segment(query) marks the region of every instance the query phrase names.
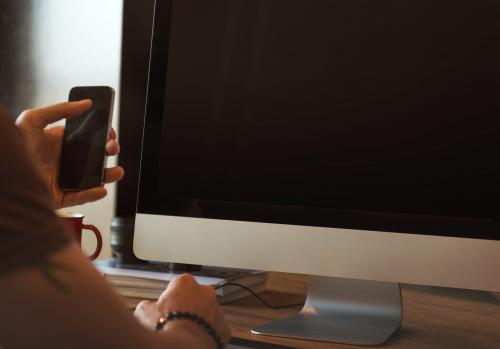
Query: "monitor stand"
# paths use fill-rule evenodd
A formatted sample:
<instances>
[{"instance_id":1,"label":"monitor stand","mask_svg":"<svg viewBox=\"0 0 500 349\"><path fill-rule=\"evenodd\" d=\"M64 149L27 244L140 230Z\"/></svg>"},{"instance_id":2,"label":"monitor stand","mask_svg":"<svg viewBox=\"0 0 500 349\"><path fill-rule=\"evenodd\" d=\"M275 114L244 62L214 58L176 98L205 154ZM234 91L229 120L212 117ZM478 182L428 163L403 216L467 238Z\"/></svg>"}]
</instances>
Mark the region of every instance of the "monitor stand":
<instances>
[{"instance_id":1,"label":"monitor stand","mask_svg":"<svg viewBox=\"0 0 500 349\"><path fill-rule=\"evenodd\" d=\"M306 302L300 313L292 317L256 327L250 331L255 334L349 344L360 345L380 345L384 343L400 328L402 314L400 289L399 284L373 281L369 281L328 277L310 276Z\"/></svg>"}]
</instances>

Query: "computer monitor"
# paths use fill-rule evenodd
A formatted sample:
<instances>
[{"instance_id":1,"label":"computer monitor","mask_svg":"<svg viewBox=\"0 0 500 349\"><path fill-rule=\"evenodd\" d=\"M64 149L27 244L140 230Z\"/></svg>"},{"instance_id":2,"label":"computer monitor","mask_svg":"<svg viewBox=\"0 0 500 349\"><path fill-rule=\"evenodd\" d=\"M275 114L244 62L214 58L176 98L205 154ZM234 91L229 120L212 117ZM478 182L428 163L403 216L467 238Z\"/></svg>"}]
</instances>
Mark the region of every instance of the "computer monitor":
<instances>
[{"instance_id":1,"label":"computer monitor","mask_svg":"<svg viewBox=\"0 0 500 349\"><path fill-rule=\"evenodd\" d=\"M156 2L134 244L135 253L140 259L310 274L310 294L303 311L292 319L253 330L257 333L364 344L381 344L400 326L401 313L398 283L405 283L500 291L500 3L496 1L418 0L413 1L307 0L164 0Z\"/></svg>"}]
</instances>

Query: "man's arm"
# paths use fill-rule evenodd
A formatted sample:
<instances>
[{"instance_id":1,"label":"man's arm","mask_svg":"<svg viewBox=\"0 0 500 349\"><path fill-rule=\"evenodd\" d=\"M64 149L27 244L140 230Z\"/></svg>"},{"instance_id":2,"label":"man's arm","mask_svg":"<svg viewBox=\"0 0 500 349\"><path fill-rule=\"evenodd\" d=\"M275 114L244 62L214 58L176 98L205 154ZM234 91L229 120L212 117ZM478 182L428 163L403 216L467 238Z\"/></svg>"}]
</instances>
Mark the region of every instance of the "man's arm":
<instances>
[{"instance_id":1,"label":"man's arm","mask_svg":"<svg viewBox=\"0 0 500 349\"><path fill-rule=\"evenodd\" d=\"M34 267L19 269L0 278L0 307L1 311L0 324L0 347L7 349L24 348L45 348L62 349L73 348L77 349L100 348L173 348L177 349L188 348L214 348L213 341L203 329L186 321L180 321L176 327L157 334L140 324L123 302L106 283L104 279L85 258L76 246L68 246L48 257L45 263ZM149 322L156 322L158 314L149 314Z\"/></svg>"},{"instance_id":2,"label":"man's arm","mask_svg":"<svg viewBox=\"0 0 500 349\"><path fill-rule=\"evenodd\" d=\"M71 112L66 109L83 108L75 104L66 103L44 111L34 110L25 114L26 127L34 132L30 138L25 132L23 139L15 127L0 115L0 347L5 349L22 348L181 348L214 348L214 342L204 329L187 320L176 320L166 325L163 332L155 334L152 330L159 317L171 311L192 311L206 319L227 339L230 334L216 300L214 289L198 285L192 277L184 276L172 281L158 302L142 303L136 314L140 324L103 278L82 254L79 248L71 244L69 235L52 210L54 203L49 194L59 194L57 186L50 191L50 181L44 181L43 168L47 167L47 178L55 178L57 174L61 137L43 128L33 131L31 125L38 127ZM93 191L82 191L71 197L62 195L60 203L88 202L95 199L100 187ZM30 154L25 150L24 142L31 142L32 148ZM111 173L107 178L113 182L115 178ZM38 161L38 168L32 165Z\"/></svg>"}]
</instances>

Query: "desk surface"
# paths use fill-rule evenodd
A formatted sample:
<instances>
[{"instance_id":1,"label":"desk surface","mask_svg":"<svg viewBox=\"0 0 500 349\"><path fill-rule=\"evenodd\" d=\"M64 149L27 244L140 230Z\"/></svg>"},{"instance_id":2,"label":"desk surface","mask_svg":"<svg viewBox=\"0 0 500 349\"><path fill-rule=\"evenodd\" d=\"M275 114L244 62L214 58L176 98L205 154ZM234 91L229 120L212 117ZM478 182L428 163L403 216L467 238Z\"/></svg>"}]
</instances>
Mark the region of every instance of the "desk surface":
<instances>
[{"instance_id":1,"label":"desk surface","mask_svg":"<svg viewBox=\"0 0 500 349\"><path fill-rule=\"evenodd\" d=\"M485 292L403 285L402 289L403 305L403 324L400 332L387 342L383 348L436 348L471 349L500 348L500 296ZM237 338L269 343L295 348L317 349L338 348L352 349L356 346L334 344L254 335L248 330L253 326L290 316L299 311L300 307L279 310L275 310L264 307L255 298L248 297L224 306L225 313L232 329L233 336ZM305 300L304 294L290 294L279 292L265 292L262 296L274 304L294 303ZM290 280L298 280L300 285L300 277L290 275Z\"/></svg>"}]
</instances>

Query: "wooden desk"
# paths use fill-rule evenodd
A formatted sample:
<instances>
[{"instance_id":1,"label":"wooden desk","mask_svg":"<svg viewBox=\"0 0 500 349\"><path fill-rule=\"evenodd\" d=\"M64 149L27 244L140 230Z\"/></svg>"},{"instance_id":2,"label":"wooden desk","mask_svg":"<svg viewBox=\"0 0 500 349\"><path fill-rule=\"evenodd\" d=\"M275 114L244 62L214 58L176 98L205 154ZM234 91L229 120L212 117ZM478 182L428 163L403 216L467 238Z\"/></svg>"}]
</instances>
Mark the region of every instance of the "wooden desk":
<instances>
[{"instance_id":1,"label":"wooden desk","mask_svg":"<svg viewBox=\"0 0 500 349\"><path fill-rule=\"evenodd\" d=\"M382 348L433 348L474 349L500 348L500 299L491 293L430 287L403 285L402 293L403 299L403 324L401 330ZM299 311L301 307L279 310L275 310L264 307L255 299L251 297L246 298L224 306L225 313L232 329L233 336L237 338L276 344L294 348L316 349L339 348L352 349L358 347L352 346L254 335L248 330L253 326L290 316ZM289 294L278 292L264 292L263 297L274 304L285 304L299 302L305 299L304 293L298 294ZM299 276L290 276L290 280L300 286L301 280Z\"/></svg>"}]
</instances>

